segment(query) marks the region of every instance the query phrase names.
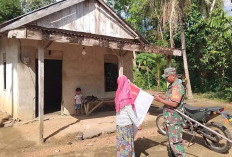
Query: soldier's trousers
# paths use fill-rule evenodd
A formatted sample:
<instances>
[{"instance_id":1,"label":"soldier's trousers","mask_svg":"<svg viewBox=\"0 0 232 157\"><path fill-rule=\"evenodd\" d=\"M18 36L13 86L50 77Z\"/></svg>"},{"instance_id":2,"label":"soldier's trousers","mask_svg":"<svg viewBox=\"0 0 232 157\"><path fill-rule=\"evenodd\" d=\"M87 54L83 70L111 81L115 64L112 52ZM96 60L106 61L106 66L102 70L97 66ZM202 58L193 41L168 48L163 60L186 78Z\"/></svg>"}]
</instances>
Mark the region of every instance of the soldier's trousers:
<instances>
[{"instance_id":1,"label":"soldier's trousers","mask_svg":"<svg viewBox=\"0 0 232 157\"><path fill-rule=\"evenodd\" d=\"M182 137L182 126L179 124L168 124L166 125L167 129L167 134L166 134L168 142L168 147L167 145L168 153L169 157L184 157L186 156L185 152L184 145Z\"/></svg>"}]
</instances>

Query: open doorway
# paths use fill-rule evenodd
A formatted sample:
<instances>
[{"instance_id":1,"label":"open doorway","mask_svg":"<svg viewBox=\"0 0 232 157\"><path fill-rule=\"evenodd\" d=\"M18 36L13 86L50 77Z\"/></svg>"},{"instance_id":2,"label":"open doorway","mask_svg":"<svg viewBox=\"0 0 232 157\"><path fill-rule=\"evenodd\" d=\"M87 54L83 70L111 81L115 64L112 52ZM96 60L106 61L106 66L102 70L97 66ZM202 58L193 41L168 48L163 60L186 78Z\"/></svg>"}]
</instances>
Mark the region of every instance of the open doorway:
<instances>
[{"instance_id":1,"label":"open doorway","mask_svg":"<svg viewBox=\"0 0 232 157\"><path fill-rule=\"evenodd\" d=\"M61 110L62 92L62 60L51 60L45 59L44 62L44 114L55 112ZM36 117L38 117L38 60L36 60Z\"/></svg>"}]
</instances>

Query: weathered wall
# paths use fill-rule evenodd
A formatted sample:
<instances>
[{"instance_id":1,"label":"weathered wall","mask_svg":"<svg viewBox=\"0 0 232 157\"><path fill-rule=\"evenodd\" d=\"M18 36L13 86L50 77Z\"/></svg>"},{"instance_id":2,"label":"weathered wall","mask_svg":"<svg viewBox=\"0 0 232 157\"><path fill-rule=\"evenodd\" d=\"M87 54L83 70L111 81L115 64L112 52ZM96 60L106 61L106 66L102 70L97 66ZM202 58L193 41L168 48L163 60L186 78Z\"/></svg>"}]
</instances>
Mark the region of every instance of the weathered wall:
<instances>
[{"instance_id":1,"label":"weathered wall","mask_svg":"<svg viewBox=\"0 0 232 157\"><path fill-rule=\"evenodd\" d=\"M35 100L36 95L35 91L36 83L36 72L35 68L36 64L35 61L37 57L37 50L38 42L27 40L21 40L5 39L1 39L0 42L0 80L0 106L10 114L14 113L14 118L18 118L22 120L27 120L35 118ZM81 86L83 95L93 95L102 98L113 98L116 92L105 92L104 81L104 54L109 54L114 55L114 53L111 49L107 49L98 47L85 47L86 55L82 55L83 47L78 45L54 43L47 49L51 50L50 56L48 51L45 52L45 59L58 59L63 60L62 75L62 98L64 105L64 114L73 114L75 110L73 106L73 98L75 94L75 89ZM133 80L132 69L132 52L128 52L124 57L124 73L129 79ZM7 53L7 89L3 91L3 74L2 53Z\"/></svg>"},{"instance_id":2,"label":"weathered wall","mask_svg":"<svg viewBox=\"0 0 232 157\"><path fill-rule=\"evenodd\" d=\"M75 88L80 87L84 96L93 95L99 98L113 98L116 92L105 92L104 81L104 54L114 54L112 50L98 47L85 47L87 54L82 56L82 51L83 47L75 45L66 45L65 49L63 53L63 95L64 109L65 107L64 114L73 114L75 110L73 106L73 98L75 94ZM132 53L128 52L125 57L124 64L125 73L131 80L133 79L132 68Z\"/></svg>"},{"instance_id":3,"label":"weathered wall","mask_svg":"<svg viewBox=\"0 0 232 157\"><path fill-rule=\"evenodd\" d=\"M60 11L38 20L37 21L32 23L32 24L44 27L51 28L58 28L68 30L84 32L103 35L125 38L134 39L134 35L127 29L122 25L120 23L113 15L98 2L95 0L86 0L86 1Z\"/></svg>"},{"instance_id":4,"label":"weathered wall","mask_svg":"<svg viewBox=\"0 0 232 157\"><path fill-rule=\"evenodd\" d=\"M24 120L30 120L34 118L35 118L36 106L36 62L38 51L38 41L28 40L21 40L21 46L19 55L18 70L18 85L19 95L18 99L19 103L18 110L18 114L17 118ZM62 52L59 50L62 50L63 46L62 44L54 44L56 45L54 49L55 50L52 50L50 56L48 50L45 51L45 59L62 59ZM46 43L43 44L46 45Z\"/></svg>"},{"instance_id":5,"label":"weathered wall","mask_svg":"<svg viewBox=\"0 0 232 157\"><path fill-rule=\"evenodd\" d=\"M19 98L18 117L19 119L28 120L33 119L35 116L35 102L36 98L35 91L36 82L35 67L35 60L37 51L37 47L38 43L36 41L28 40L21 40L21 44L18 67L18 80Z\"/></svg>"},{"instance_id":6,"label":"weathered wall","mask_svg":"<svg viewBox=\"0 0 232 157\"><path fill-rule=\"evenodd\" d=\"M0 40L0 54L1 58L0 65L0 74L1 72L0 79L0 103L1 109L5 110L6 112L16 118L18 113L18 83L17 68L19 52L19 44L18 40L14 39L8 40L10 39L2 38ZM7 54L6 55L6 89L4 89L4 84L3 65L3 53Z\"/></svg>"}]
</instances>

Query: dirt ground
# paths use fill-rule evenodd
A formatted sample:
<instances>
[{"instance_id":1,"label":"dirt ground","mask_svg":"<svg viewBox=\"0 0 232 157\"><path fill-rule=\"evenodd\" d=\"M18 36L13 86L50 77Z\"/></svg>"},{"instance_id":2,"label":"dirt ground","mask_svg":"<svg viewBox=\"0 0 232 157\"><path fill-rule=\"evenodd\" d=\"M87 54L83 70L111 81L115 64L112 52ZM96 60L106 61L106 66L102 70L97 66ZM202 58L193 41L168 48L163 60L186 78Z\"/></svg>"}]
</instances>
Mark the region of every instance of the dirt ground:
<instances>
[{"instance_id":1,"label":"dirt ground","mask_svg":"<svg viewBox=\"0 0 232 157\"><path fill-rule=\"evenodd\" d=\"M55 114L47 115L45 116L51 118L44 123L44 136L47 141L43 144L38 143L38 121L23 125L20 123L10 128L0 128L0 157L20 157L22 156L27 157L53 156L68 157L112 157L116 156L115 145L115 133L108 134L104 134L98 137L81 141L76 140L75 138L78 132L85 132L89 133L96 132L101 132L105 130L112 130L112 127L115 127L115 119L114 112L107 112L103 113L95 113L89 117L83 116L78 118L70 116L62 116ZM165 137L159 134L155 125L156 117L161 111L162 104L154 103L151 107L143 125L143 130L136 135L135 143L136 157L150 156L155 157L161 156L163 157L167 156L166 145L166 141ZM195 138L195 144L188 148L187 149L188 142L191 138L189 134L184 134L185 145L188 157L227 157L232 156L232 149L226 154L219 154L212 151L205 147L203 139L200 137ZM195 95L194 99L185 101L193 106L200 106L204 107L209 106L226 106L228 112L232 113L232 106L227 103L205 99ZM220 116L212 120L219 122L227 127L232 135L232 126L225 124L223 118Z\"/></svg>"}]
</instances>

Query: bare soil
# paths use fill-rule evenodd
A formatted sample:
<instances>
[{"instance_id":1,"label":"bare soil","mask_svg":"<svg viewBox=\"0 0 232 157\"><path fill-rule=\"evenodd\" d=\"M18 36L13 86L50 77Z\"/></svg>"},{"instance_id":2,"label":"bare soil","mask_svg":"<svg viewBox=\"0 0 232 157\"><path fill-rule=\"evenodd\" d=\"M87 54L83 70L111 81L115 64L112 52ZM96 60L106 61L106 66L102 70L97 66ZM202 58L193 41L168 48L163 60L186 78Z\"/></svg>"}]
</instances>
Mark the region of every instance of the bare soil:
<instances>
[{"instance_id":1,"label":"bare soil","mask_svg":"<svg viewBox=\"0 0 232 157\"><path fill-rule=\"evenodd\" d=\"M51 118L44 123L45 127L44 134L46 141L44 144L40 144L38 138L39 129L38 128L38 121L24 125L20 123L11 128L0 128L0 157L16 157L20 156L29 157L51 156L74 157L111 157L116 156L115 143L116 142L115 133L109 134L104 134L98 137L81 141L77 141L76 138L78 132L98 131L110 130L108 129L115 126L115 119L114 112L103 112L99 113L95 113L88 117L84 116L78 117L66 116L62 116L55 114L45 116ZM143 130L136 135L135 144L136 156L158 156L167 157L166 144L166 138L158 133L155 124L156 117L161 111L162 104L154 102L150 109L143 125ZM188 148L187 147L188 141L192 138L187 134L184 135L187 156L200 157L227 157L232 156L232 150L226 154L219 154L212 151L205 147L203 139L201 137L197 137L194 145ZM195 99L185 101L191 105L204 107L209 106L219 106L226 107L228 112L232 113L232 105L221 101L215 101L195 96ZM232 135L232 126L225 124L224 119L220 116L212 120L219 122L227 127Z\"/></svg>"}]
</instances>

